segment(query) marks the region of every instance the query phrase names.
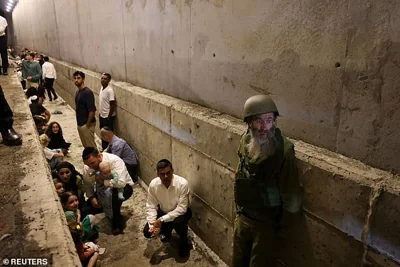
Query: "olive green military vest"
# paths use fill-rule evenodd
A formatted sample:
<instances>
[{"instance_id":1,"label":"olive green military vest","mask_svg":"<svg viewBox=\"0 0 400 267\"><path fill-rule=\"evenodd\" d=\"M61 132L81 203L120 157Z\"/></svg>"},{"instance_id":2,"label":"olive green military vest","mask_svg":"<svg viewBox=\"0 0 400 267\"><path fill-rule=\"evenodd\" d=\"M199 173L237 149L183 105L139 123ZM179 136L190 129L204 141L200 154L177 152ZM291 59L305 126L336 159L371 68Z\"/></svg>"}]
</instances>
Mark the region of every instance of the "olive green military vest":
<instances>
[{"instance_id":1,"label":"olive green military vest","mask_svg":"<svg viewBox=\"0 0 400 267\"><path fill-rule=\"evenodd\" d=\"M282 135L280 130L276 128L275 135L277 142L277 148L275 154L266 158L251 158L248 154L247 145L250 141L250 133L248 132L242 136L238 151L240 162L236 172L235 187L235 200L239 212L241 211L255 214L266 215L273 208L280 207L282 204L279 186L279 182L280 172L284 161L286 149L293 149L293 144L285 138Z\"/></svg>"}]
</instances>

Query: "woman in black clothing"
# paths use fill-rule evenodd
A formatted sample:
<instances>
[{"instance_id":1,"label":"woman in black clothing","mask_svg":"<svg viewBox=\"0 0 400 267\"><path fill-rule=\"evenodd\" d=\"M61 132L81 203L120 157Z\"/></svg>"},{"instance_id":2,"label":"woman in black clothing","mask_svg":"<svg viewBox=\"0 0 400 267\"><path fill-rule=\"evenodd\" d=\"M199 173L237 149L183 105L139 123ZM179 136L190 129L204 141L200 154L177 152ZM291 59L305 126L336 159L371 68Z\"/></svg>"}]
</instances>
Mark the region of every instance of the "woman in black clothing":
<instances>
[{"instance_id":1,"label":"woman in black clothing","mask_svg":"<svg viewBox=\"0 0 400 267\"><path fill-rule=\"evenodd\" d=\"M69 191L71 192L78 197L79 205L80 209L85 202L84 194L83 181L82 175L75 169L75 168L71 163L64 161L65 162L60 162L56 167L56 179L61 182L63 183L64 192L65 191Z\"/></svg>"},{"instance_id":2,"label":"woman in black clothing","mask_svg":"<svg viewBox=\"0 0 400 267\"><path fill-rule=\"evenodd\" d=\"M66 155L71 144L66 142L63 136L62 129L58 122L53 121L55 122L51 122L46 130L45 134L50 138L50 141L47 147L50 149L62 149L63 154Z\"/></svg>"}]
</instances>

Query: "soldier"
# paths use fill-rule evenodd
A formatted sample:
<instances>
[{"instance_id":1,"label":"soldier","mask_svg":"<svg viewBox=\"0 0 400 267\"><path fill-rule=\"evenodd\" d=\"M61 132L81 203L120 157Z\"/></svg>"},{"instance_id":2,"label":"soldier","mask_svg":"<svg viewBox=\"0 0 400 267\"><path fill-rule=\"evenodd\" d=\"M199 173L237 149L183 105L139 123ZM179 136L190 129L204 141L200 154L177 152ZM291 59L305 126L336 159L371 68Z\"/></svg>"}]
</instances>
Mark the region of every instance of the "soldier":
<instances>
[{"instance_id":1,"label":"soldier","mask_svg":"<svg viewBox=\"0 0 400 267\"><path fill-rule=\"evenodd\" d=\"M234 227L234 242L233 267L239 267L250 266L255 267L276 266L279 248L277 236L282 216L286 216L287 212L294 213L300 211L301 199L301 189L298 178L298 172L294 150L294 146L289 140L282 136L280 129L276 127L276 121L279 113L273 100L265 95L256 95L248 99L244 106L244 120L248 126L247 132L242 136L238 150L239 164L235 176L235 199L237 211Z\"/></svg>"}]
</instances>

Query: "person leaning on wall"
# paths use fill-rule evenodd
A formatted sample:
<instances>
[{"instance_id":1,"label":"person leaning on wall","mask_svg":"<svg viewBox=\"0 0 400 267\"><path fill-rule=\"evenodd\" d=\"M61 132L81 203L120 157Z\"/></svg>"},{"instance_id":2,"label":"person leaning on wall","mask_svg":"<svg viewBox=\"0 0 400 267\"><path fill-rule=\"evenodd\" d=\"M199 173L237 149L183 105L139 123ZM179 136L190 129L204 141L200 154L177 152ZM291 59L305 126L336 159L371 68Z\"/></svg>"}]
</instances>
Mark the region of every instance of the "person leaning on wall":
<instances>
[{"instance_id":1,"label":"person leaning on wall","mask_svg":"<svg viewBox=\"0 0 400 267\"><path fill-rule=\"evenodd\" d=\"M248 130L242 137L238 148L239 162L235 175L235 199L237 213L234 226L234 242L233 267L250 267L277 266L277 260L280 247L280 241L277 235L284 219L290 218L292 213L299 213L301 206L301 188L299 183L294 146L288 139L283 136L277 125L278 110L273 100L265 95L255 95L246 101L244 107L244 120L248 126Z\"/></svg>"}]
</instances>

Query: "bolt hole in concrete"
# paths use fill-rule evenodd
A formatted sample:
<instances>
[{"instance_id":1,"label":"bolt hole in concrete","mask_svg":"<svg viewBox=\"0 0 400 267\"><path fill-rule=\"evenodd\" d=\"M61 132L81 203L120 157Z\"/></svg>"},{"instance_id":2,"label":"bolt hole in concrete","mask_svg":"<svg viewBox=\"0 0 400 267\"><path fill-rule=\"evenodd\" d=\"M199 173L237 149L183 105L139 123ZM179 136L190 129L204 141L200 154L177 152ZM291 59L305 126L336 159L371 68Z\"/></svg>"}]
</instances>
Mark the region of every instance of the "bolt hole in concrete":
<instances>
[{"instance_id":1,"label":"bolt hole in concrete","mask_svg":"<svg viewBox=\"0 0 400 267\"><path fill-rule=\"evenodd\" d=\"M171 50L171 53L174 54L174 50Z\"/></svg>"},{"instance_id":2,"label":"bolt hole in concrete","mask_svg":"<svg viewBox=\"0 0 400 267\"><path fill-rule=\"evenodd\" d=\"M338 68L342 65L338 62L336 62L335 65L336 68Z\"/></svg>"},{"instance_id":3,"label":"bolt hole in concrete","mask_svg":"<svg viewBox=\"0 0 400 267\"><path fill-rule=\"evenodd\" d=\"M217 54L213 53L213 57L216 57L216 55Z\"/></svg>"}]
</instances>

